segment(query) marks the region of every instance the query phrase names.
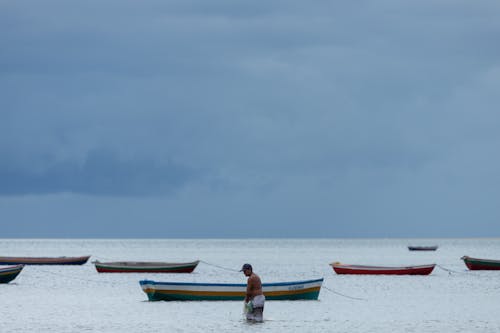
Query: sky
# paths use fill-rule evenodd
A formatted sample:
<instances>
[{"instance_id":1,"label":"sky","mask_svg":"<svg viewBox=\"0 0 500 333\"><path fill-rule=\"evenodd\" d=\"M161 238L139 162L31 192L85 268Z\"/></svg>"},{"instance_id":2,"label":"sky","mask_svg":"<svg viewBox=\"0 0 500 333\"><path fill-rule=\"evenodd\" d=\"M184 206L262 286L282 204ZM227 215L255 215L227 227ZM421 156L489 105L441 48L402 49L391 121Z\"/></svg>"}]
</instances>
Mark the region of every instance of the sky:
<instances>
[{"instance_id":1,"label":"sky","mask_svg":"<svg viewBox=\"0 0 500 333\"><path fill-rule=\"evenodd\" d=\"M2 238L249 238L285 237L382 238L500 237L500 2L491 0L356 1L319 1L162 0L16 1L0 0L0 221Z\"/></svg>"}]
</instances>

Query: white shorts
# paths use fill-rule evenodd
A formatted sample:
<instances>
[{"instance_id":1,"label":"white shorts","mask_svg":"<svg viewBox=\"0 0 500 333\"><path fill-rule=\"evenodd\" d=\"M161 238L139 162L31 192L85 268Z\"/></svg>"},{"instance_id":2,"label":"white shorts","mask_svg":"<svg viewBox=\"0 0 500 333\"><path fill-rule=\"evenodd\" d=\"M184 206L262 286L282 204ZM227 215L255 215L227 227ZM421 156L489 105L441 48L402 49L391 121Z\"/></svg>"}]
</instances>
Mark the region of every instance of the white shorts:
<instances>
[{"instance_id":1,"label":"white shorts","mask_svg":"<svg viewBox=\"0 0 500 333\"><path fill-rule=\"evenodd\" d=\"M256 308L260 307L264 307L265 300L265 296L263 295L257 295L252 299L253 307Z\"/></svg>"},{"instance_id":2,"label":"white shorts","mask_svg":"<svg viewBox=\"0 0 500 333\"><path fill-rule=\"evenodd\" d=\"M263 321L263 314L265 299L264 295L257 295L259 296L255 296L250 302L252 303L251 309L252 307L252 311L247 312L246 315L247 320L249 320L261 322Z\"/></svg>"}]
</instances>

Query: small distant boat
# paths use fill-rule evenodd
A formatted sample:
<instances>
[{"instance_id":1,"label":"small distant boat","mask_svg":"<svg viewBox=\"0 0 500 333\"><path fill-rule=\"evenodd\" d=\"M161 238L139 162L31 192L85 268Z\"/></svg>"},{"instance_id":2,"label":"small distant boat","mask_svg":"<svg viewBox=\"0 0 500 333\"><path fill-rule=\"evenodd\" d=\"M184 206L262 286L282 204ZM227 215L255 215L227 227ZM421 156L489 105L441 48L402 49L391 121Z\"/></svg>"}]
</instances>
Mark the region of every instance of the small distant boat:
<instances>
[{"instance_id":1,"label":"small distant boat","mask_svg":"<svg viewBox=\"0 0 500 333\"><path fill-rule=\"evenodd\" d=\"M149 301L227 301L244 300L246 292L246 284L197 283L171 282L157 282L143 279L140 283L142 290L147 294ZM262 283L263 292L267 300L317 300L323 280L323 278L320 279L290 282L272 283Z\"/></svg>"},{"instance_id":2,"label":"small distant boat","mask_svg":"<svg viewBox=\"0 0 500 333\"><path fill-rule=\"evenodd\" d=\"M439 246L408 246L408 249L411 251L436 251L438 247Z\"/></svg>"},{"instance_id":3,"label":"small distant boat","mask_svg":"<svg viewBox=\"0 0 500 333\"><path fill-rule=\"evenodd\" d=\"M157 262L124 261L120 262L104 262L94 261L96 270L100 273L191 273L199 263L199 260L192 262L179 263Z\"/></svg>"},{"instance_id":4,"label":"small distant boat","mask_svg":"<svg viewBox=\"0 0 500 333\"><path fill-rule=\"evenodd\" d=\"M86 263L90 256L83 256L81 257L0 257L0 265L12 265L16 264L33 265L82 265Z\"/></svg>"},{"instance_id":5,"label":"small distant boat","mask_svg":"<svg viewBox=\"0 0 500 333\"><path fill-rule=\"evenodd\" d=\"M15 265L17 266L13 266L2 268L0 268L0 283L7 283L15 279L17 276L22 270L24 266L25 265Z\"/></svg>"},{"instance_id":6,"label":"small distant boat","mask_svg":"<svg viewBox=\"0 0 500 333\"><path fill-rule=\"evenodd\" d=\"M469 269L470 270L500 270L500 260L483 259L473 258L472 258L468 256L463 256L461 259L463 260L465 264Z\"/></svg>"},{"instance_id":7,"label":"small distant boat","mask_svg":"<svg viewBox=\"0 0 500 333\"><path fill-rule=\"evenodd\" d=\"M433 270L436 264L422 265L416 266L394 267L373 266L357 265L347 265L339 263L332 263L333 270L338 274L354 274L377 275L429 275Z\"/></svg>"}]
</instances>

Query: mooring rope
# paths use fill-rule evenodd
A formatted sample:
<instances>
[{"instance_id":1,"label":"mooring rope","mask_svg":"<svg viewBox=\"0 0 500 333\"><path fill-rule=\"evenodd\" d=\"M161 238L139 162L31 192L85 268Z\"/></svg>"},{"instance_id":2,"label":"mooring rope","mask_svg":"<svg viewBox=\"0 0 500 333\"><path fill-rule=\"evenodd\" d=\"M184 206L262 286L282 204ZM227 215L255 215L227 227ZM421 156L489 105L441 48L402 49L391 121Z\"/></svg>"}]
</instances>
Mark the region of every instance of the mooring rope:
<instances>
[{"instance_id":1,"label":"mooring rope","mask_svg":"<svg viewBox=\"0 0 500 333\"><path fill-rule=\"evenodd\" d=\"M95 260L91 261L93 262L96 261L119 261L116 259L110 258L98 256L92 256Z\"/></svg>"},{"instance_id":2,"label":"mooring rope","mask_svg":"<svg viewBox=\"0 0 500 333\"><path fill-rule=\"evenodd\" d=\"M368 300L365 298L360 298L347 295L336 291L323 285L322 288L323 288L337 295L347 298L355 300L359 300L366 301Z\"/></svg>"},{"instance_id":3,"label":"mooring rope","mask_svg":"<svg viewBox=\"0 0 500 333\"><path fill-rule=\"evenodd\" d=\"M451 276L451 273L464 274L468 274L467 272L459 271L452 270L447 268L440 265L435 265L445 271L447 271Z\"/></svg>"},{"instance_id":4,"label":"mooring rope","mask_svg":"<svg viewBox=\"0 0 500 333\"><path fill-rule=\"evenodd\" d=\"M457 271L449 269L440 265L435 265L438 267L448 272L450 276L452 272L453 273L462 275L466 275L473 276L476 278L489 278L481 274L477 271L465 270L467 271Z\"/></svg>"},{"instance_id":5,"label":"mooring rope","mask_svg":"<svg viewBox=\"0 0 500 333\"><path fill-rule=\"evenodd\" d=\"M103 281L90 279L78 277L70 275L58 273L53 272L41 269L37 269L37 271L41 272L58 276L60 276L71 279L83 281L88 282L100 283L109 284L118 284L121 282L111 281Z\"/></svg>"},{"instance_id":6,"label":"mooring rope","mask_svg":"<svg viewBox=\"0 0 500 333\"><path fill-rule=\"evenodd\" d=\"M210 263L207 262L203 260L201 260L199 261L210 266L216 267L221 269L234 272L238 272L238 273L241 271L233 269L224 267L222 266Z\"/></svg>"}]
</instances>

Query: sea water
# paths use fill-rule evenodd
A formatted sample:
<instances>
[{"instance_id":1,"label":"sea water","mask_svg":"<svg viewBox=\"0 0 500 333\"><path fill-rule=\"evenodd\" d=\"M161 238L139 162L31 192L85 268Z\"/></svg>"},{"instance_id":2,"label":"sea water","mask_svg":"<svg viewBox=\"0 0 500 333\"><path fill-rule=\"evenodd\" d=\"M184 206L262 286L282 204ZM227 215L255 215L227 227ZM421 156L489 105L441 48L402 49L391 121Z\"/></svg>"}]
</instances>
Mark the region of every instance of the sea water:
<instances>
[{"instance_id":1,"label":"sea water","mask_svg":"<svg viewBox=\"0 0 500 333\"><path fill-rule=\"evenodd\" d=\"M0 284L0 332L205 332L483 332L500 332L500 271L468 271L460 258L464 255L482 258L500 259L500 239L224 239L92 240L70 239L60 240L0 239L0 256L72 256L93 255L88 263L81 266L26 266L19 276L9 284ZM248 323L243 317L243 302L236 301L200 302L149 302L138 284L141 279L188 282L246 283L246 277L237 270L246 262L251 263L263 282L281 282L321 278L325 279L318 301L268 301L265 306L264 323ZM203 260L192 274L105 274L96 272L91 260L110 261L126 260L183 262L198 259ZM335 261L350 264L397 266L435 263L439 265L430 276L374 276L336 275L328 264ZM406 245L440 245L436 252L410 252Z\"/></svg>"}]
</instances>

